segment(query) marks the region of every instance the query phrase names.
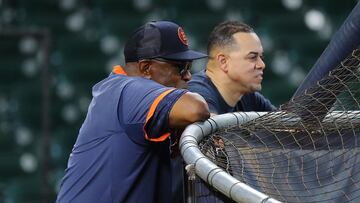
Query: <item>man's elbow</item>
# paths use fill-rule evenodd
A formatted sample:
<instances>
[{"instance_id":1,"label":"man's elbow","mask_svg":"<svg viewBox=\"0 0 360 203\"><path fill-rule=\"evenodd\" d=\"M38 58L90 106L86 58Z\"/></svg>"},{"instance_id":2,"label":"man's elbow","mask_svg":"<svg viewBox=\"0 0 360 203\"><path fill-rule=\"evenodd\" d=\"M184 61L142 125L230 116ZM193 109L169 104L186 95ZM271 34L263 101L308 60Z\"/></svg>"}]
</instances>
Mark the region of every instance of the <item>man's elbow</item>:
<instances>
[{"instance_id":1,"label":"man's elbow","mask_svg":"<svg viewBox=\"0 0 360 203\"><path fill-rule=\"evenodd\" d=\"M195 105L191 112L189 117L187 117L191 120L189 122L191 123L199 121L204 121L210 117L209 109L207 104L205 100L201 100L197 102L197 105Z\"/></svg>"},{"instance_id":2,"label":"man's elbow","mask_svg":"<svg viewBox=\"0 0 360 203\"><path fill-rule=\"evenodd\" d=\"M210 116L208 106L204 98L198 94L196 93L187 92L186 94L182 95L182 96L175 104L170 113L170 119L169 126L172 128L181 128L185 127L190 124L199 121L203 121L209 118Z\"/></svg>"}]
</instances>

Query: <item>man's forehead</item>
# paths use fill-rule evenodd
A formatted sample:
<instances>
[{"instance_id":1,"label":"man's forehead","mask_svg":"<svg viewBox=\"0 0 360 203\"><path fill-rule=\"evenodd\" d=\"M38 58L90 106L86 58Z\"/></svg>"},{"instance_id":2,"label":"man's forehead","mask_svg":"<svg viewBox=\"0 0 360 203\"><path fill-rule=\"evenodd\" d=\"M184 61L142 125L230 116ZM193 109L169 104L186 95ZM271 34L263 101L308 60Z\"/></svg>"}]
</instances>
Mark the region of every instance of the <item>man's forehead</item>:
<instances>
[{"instance_id":1,"label":"man's forehead","mask_svg":"<svg viewBox=\"0 0 360 203\"><path fill-rule=\"evenodd\" d=\"M256 33L252 32L236 32L238 33L234 33L233 36L235 39L244 40L259 40L259 39Z\"/></svg>"},{"instance_id":2,"label":"man's forehead","mask_svg":"<svg viewBox=\"0 0 360 203\"><path fill-rule=\"evenodd\" d=\"M248 53L253 52L258 53L262 53L263 51L262 45L260 40L256 33L251 33L237 32L239 33L235 33L233 36L240 50L240 51Z\"/></svg>"}]
</instances>

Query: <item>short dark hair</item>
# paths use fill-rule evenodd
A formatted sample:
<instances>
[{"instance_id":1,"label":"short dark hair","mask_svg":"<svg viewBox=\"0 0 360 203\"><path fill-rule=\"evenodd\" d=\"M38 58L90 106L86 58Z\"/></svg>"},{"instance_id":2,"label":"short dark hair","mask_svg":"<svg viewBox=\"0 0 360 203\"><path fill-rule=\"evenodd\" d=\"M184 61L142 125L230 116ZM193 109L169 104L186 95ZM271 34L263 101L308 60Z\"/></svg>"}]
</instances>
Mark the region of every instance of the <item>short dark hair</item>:
<instances>
[{"instance_id":1,"label":"short dark hair","mask_svg":"<svg viewBox=\"0 0 360 203\"><path fill-rule=\"evenodd\" d=\"M224 47L230 45L232 45L234 42L233 34L240 32L248 33L252 33L254 32L253 28L248 25L247 24L236 21L224 21L226 22L221 23L214 28L210 34L208 41L207 52L208 56L209 55L211 50L215 47Z\"/></svg>"}]
</instances>

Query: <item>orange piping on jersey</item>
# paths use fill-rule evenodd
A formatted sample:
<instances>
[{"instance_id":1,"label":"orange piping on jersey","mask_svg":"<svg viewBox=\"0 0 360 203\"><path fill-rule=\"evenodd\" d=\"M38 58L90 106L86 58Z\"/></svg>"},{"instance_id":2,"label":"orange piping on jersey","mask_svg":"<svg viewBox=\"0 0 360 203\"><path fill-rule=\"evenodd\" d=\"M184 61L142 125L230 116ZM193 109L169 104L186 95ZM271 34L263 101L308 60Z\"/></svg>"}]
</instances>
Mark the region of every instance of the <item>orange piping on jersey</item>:
<instances>
[{"instance_id":1,"label":"orange piping on jersey","mask_svg":"<svg viewBox=\"0 0 360 203\"><path fill-rule=\"evenodd\" d=\"M126 73L120 65L117 65L113 67L113 71L115 74L126 75L128 75Z\"/></svg>"},{"instance_id":2,"label":"orange piping on jersey","mask_svg":"<svg viewBox=\"0 0 360 203\"><path fill-rule=\"evenodd\" d=\"M147 115L146 120L144 126L145 139L149 140L150 141L159 142L163 141L167 138L168 138L171 133L169 132L166 133L157 138L149 138L146 132L145 127L150 118L152 117L156 109L156 108L162 99L168 94L175 89L171 89L166 91L165 91L158 96L154 101L151 106Z\"/></svg>"}]
</instances>

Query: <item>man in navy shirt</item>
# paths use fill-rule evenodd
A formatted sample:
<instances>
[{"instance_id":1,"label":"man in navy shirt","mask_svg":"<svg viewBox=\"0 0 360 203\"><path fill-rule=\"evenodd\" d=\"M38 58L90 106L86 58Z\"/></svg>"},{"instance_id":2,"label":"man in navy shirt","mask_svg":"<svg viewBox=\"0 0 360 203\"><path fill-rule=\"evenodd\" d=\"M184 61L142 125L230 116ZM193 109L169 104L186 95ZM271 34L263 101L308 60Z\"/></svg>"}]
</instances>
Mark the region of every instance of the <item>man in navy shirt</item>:
<instances>
[{"instance_id":1,"label":"man in navy shirt","mask_svg":"<svg viewBox=\"0 0 360 203\"><path fill-rule=\"evenodd\" d=\"M176 24L168 21L154 21L145 24L136 30L127 42L124 51L126 66L115 66L112 73L105 79L96 84L92 89L93 98L90 104L86 118L81 128L69 159L67 168L57 198L57 202L93 203L146 202L172 202L172 175L183 175L181 174L172 174L170 160L171 152L171 140L177 139L175 129L180 129L193 122L209 118L208 107L204 99L198 94L188 92L184 89L191 76L189 71L192 60L205 57L205 54L189 50L187 40L183 29Z\"/></svg>"},{"instance_id":2,"label":"man in navy shirt","mask_svg":"<svg viewBox=\"0 0 360 203\"><path fill-rule=\"evenodd\" d=\"M198 93L204 97L209 106L209 110L212 115L221 114L238 111L272 111L276 109L267 99L258 92L261 90L261 83L263 79L263 72L265 68L265 64L263 60L263 49L259 38L251 27L245 24L234 21L228 21L220 24L214 28L209 37L208 45L207 49L209 57L206 69L198 73L194 74L188 85L190 91ZM198 197L197 202L223 202L229 201L218 193L215 197L210 193L205 184L197 186Z\"/></svg>"},{"instance_id":3,"label":"man in navy shirt","mask_svg":"<svg viewBox=\"0 0 360 203\"><path fill-rule=\"evenodd\" d=\"M209 58L206 69L198 73L194 74L188 85L189 90L198 93L204 97L208 104L211 114L220 114L237 111L270 111L275 110L275 107L257 91L261 91L261 84L263 77L263 72L265 68L265 64L263 60L263 49L259 38L251 27L245 24L231 21L227 21L216 26L209 36L208 47L208 52Z\"/></svg>"}]
</instances>

